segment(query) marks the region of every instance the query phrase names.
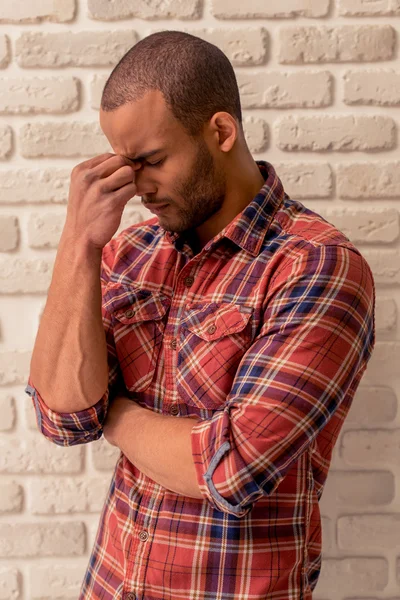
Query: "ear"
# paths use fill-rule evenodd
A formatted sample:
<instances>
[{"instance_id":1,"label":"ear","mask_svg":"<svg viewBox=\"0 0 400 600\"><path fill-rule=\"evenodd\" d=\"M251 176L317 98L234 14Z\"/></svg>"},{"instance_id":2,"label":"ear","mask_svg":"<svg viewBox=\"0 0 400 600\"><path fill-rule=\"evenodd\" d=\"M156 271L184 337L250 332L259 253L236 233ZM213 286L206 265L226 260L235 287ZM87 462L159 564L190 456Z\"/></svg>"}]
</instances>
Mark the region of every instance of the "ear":
<instances>
[{"instance_id":1,"label":"ear","mask_svg":"<svg viewBox=\"0 0 400 600\"><path fill-rule=\"evenodd\" d=\"M238 136L238 125L232 114L225 112L219 112L214 114L210 122L210 127L212 135L216 143L218 142L219 150L225 152L229 152L235 143Z\"/></svg>"}]
</instances>

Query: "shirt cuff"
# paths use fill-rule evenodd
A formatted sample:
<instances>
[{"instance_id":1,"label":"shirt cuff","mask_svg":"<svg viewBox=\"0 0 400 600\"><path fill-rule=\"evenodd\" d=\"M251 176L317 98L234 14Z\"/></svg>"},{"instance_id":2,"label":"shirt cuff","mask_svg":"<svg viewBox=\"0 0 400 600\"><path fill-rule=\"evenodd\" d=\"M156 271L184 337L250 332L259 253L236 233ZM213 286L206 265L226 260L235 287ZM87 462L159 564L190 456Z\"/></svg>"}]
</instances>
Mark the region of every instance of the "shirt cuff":
<instances>
[{"instance_id":1,"label":"shirt cuff","mask_svg":"<svg viewBox=\"0 0 400 600\"><path fill-rule=\"evenodd\" d=\"M109 394L108 388L102 398L93 406L80 411L68 413L60 413L53 410L47 406L35 387L31 385L30 378L24 392L31 396L35 410L37 423L39 431L47 438L54 443L61 446L71 446L90 442L99 439L102 434L102 425L105 419L107 410Z\"/></svg>"},{"instance_id":2,"label":"shirt cuff","mask_svg":"<svg viewBox=\"0 0 400 600\"><path fill-rule=\"evenodd\" d=\"M214 508L240 518L248 514L254 504L249 502L248 490L241 489L242 485L239 479L239 472L246 472L246 467L242 460L237 453L232 453L232 442L229 438L229 416L224 412L217 412L208 420L201 421L195 424L191 432L192 453L199 487L204 497ZM224 456L229 464L234 462L236 472L233 476L237 483L237 491L234 495L226 483L224 463ZM227 497L222 496L223 492L227 492Z\"/></svg>"}]
</instances>

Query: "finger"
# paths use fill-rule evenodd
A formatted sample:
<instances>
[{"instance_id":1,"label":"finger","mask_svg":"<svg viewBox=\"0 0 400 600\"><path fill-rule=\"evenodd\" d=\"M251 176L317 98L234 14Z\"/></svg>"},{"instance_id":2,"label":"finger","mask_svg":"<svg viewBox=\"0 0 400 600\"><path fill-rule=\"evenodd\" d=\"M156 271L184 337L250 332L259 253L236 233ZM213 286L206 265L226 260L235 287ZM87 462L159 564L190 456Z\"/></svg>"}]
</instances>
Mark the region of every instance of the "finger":
<instances>
[{"instance_id":1,"label":"finger","mask_svg":"<svg viewBox=\"0 0 400 600\"><path fill-rule=\"evenodd\" d=\"M134 175L130 166L126 165L121 167L116 171L112 172L109 176L103 178L99 181L100 189L104 193L109 193L117 190L125 185L129 183L133 183L134 179Z\"/></svg>"},{"instance_id":2,"label":"finger","mask_svg":"<svg viewBox=\"0 0 400 600\"><path fill-rule=\"evenodd\" d=\"M97 155L75 166L79 167L83 169L91 169L117 155L110 153L104 153L100 155Z\"/></svg>"},{"instance_id":3,"label":"finger","mask_svg":"<svg viewBox=\"0 0 400 600\"><path fill-rule=\"evenodd\" d=\"M127 203L131 199L137 194L137 188L134 182L130 182L116 190L110 195L114 201Z\"/></svg>"},{"instance_id":4,"label":"finger","mask_svg":"<svg viewBox=\"0 0 400 600\"><path fill-rule=\"evenodd\" d=\"M99 178L105 178L109 176L115 172L119 169L126 166L129 167L131 175L131 179L133 179L133 172L139 168L131 163L128 159L120 155L114 155L107 160L99 164L91 170L91 174L94 179Z\"/></svg>"}]
</instances>

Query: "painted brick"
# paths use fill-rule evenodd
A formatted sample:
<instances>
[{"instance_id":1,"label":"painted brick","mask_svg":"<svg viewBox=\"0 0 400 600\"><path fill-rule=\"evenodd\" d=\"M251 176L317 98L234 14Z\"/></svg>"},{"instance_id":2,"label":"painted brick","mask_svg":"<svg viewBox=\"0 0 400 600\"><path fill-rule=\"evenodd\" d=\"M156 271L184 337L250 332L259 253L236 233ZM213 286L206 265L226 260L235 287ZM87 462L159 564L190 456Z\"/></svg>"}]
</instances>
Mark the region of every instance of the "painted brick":
<instances>
[{"instance_id":1,"label":"painted brick","mask_svg":"<svg viewBox=\"0 0 400 600\"><path fill-rule=\"evenodd\" d=\"M0 431L8 431L12 430L15 426L17 418L16 412L15 401L13 397L3 392L0 395L1 415L0 424Z\"/></svg>"},{"instance_id":2,"label":"painted brick","mask_svg":"<svg viewBox=\"0 0 400 600\"><path fill-rule=\"evenodd\" d=\"M6 159L10 157L13 147L13 135L11 127L4 125L0 125L0 160Z\"/></svg>"},{"instance_id":3,"label":"painted brick","mask_svg":"<svg viewBox=\"0 0 400 600\"><path fill-rule=\"evenodd\" d=\"M75 0L64 0L61 2L53 0L31 0L28 2L5 2L0 5L0 23L39 23L43 21L62 22L66 22L70 21L74 18L76 10L76 5Z\"/></svg>"},{"instance_id":4,"label":"painted brick","mask_svg":"<svg viewBox=\"0 0 400 600\"><path fill-rule=\"evenodd\" d=\"M385 551L398 548L398 541L400 538L400 514L381 514L379 515L359 515L345 516L338 519L338 546L344 550L349 551L367 547L372 550L379 549Z\"/></svg>"},{"instance_id":5,"label":"painted brick","mask_svg":"<svg viewBox=\"0 0 400 600\"><path fill-rule=\"evenodd\" d=\"M342 510L348 507L372 508L375 506L380 506L389 504L394 500L396 491L394 474L391 471L333 471L329 473L324 490L323 494L328 496L337 509Z\"/></svg>"},{"instance_id":6,"label":"painted brick","mask_svg":"<svg viewBox=\"0 0 400 600\"><path fill-rule=\"evenodd\" d=\"M367 162L348 164L339 164L337 168L337 189L340 198L356 199L359 198L393 198L400 197L400 162L373 162L369 161Z\"/></svg>"},{"instance_id":7,"label":"painted brick","mask_svg":"<svg viewBox=\"0 0 400 600\"><path fill-rule=\"evenodd\" d=\"M400 254L397 250L375 251L365 249L362 253L372 270L376 284L400 284Z\"/></svg>"},{"instance_id":8,"label":"painted brick","mask_svg":"<svg viewBox=\"0 0 400 600\"><path fill-rule=\"evenodd\" d=\"M21 152L22 156L29 158L46 157L91 157L98 154L112 151L107 139L101 129L99 123L83 122L69 122L52 122L40 123L34 122L23 125L20 130L20 138Z\"/></svg>"},{"instance_id":9,"label":"painted brick","mask_svg":"<svg viewBox=\"0 0 400 600\"><path fill-rule=\"evenodd\" d=\"M11 59L10 46L10 41L9 37L3 34L0 34L0 68L6 68L8 65Z\"/></svg>"},{"instance_id":10,"label":"painted brick","mask_svg":"<svg viewBox=\"0 0 400 600\"><path fill-rule=\"evenodd\" d=\"M242 2L242 0L230 0L230 3L225 0L212 0L212 14L215 18L222 19L287 18L292 18L297 16L302 17L315 18L327 16L329 10L330 0L282 0L278 3L270 2L265 2L265 0L252 0L251 4Z\"/></svg>"},{"instance_id":11,"label":"painted brick","mask_svg":"<svg viewBox=\"0 0 400 600\"><path fill-rule=\"evenodd\" d=\"M347 236L355 245L365 243L381 243L379 244L391 243L398 240L400 232L399 216L399 212L394 209L378 210L380 209L365 210L328 209L319 213Z\"/></svg>"},{"instance_id":12,"label":"painted brick","mask_svg":"<svg viewBox=\"0 0 400 600\"><path fill-rule=\"evenodd\" d=\"M400 106L400 72L392 70L349 71L343 75L344 83L344 104L350 105Z\"/></svg>"},{"instance_id":13,"label":"painted brick","mask_svg":"<svg viewBox=\"0 0 400 600\"><path fill-rule=\"evenodd\" d=\"M243 124L244 133L250 152L255 153L264 151L268 147L269 137L269 129L267 123L261 119L254 117L244 117Z\"/></svg>"},{"instance_id":14,"label":"painted brick","mask_svg":"<svg viewBox=\"0 0 400 600\"><path fill-rule=\"evenodd\" d=\"M4 435L0 439L0 446L1 450L0 459L0 472L13 474L22 473L30 474L78 473L82 470L83 450L81 445L69 447L64 447L53 444L38 432L22 439L10 438Z\"/></svg>"},{"instance_id":15,"label":"painted brick","mask_svg":"<svg viewBox=\"0 0 400 600\"><path fill-rule=\"evenodd\" d=\"M339 3L338 8L338 15L343 16L396 16L400 15L400 5L398 0L338 0Z\"/></svg>"},{"instance_id":16,"label":"painted brick","mask_svg":"<svg viewBox=\"0 0 400 600\"><path fill-rule=\"evenodd\" d=\"M365 151L390 149L394 148L396 127L392 118L385 116L348 115L294 116L282 116L276 121L275 126L278 147L282 150L289 151L356 151Z\"/></svg>"},{"instance_id":17,"label":"painted brick","mask_svg":"<svg viewBox=\"0 0 400 600\"><path fill-rule=\"evenodd\" d=\"M135 0L135 2L126 2L126 0L114 0L111 2L108 0L88 0L89 17L93 19L108 21L130 18L145 19L199 19L201 16L203 4L203 0L185 0L185 3L180 0L165 0L163 3L156 0Z\"/></svg>"},{"instance_id":18,"label":"painted brick","mask_svg":"<svg viewBox=\"0 0 400 600\"><path fill-rule=\"evenodd\" d=\"M120 30L116 31L83 31L73 32L67 31L51 32L23 32L16 41L16 55L19 66L26 68L38 67L45 68L55 68L71 66L80 67L91 67L114 66L119 60L138 40L136 32L132 30L125 31Z\"/></svg>"},{"instance_id":19,"label":"painted brick","mask_svg":"<svg viewBox=\"0 0 400 600\"><path fill-rule=\"evenodd\" d=\"M53 522L40 522L36 523L16 523L12 524L0 523L0 558L20 558L51 557L55 556L64 557L80 556L84 553L86 536L84 523L78 522L65 522L61 523Z\"/></svg>"},{"instance_id":20,"label":"painted brick","mask_svg":"<svg viewBox=\"0 0 400 600\"><path fill-rule=\"evenodd\" d=\"M66 214L44 213L35 213L30 215L28 223L28 245L32 248L57 248L59 243L60 238L65 222Z\"/></svg>"},{"instance_id":21,"label":"painted brick","mask_svg":"<svg viewBox=\"0 0 400 600\"><path fill-rule=\"evenodd\" d=\"M2 79L0 82L0 114L29 114L52 113L69 113L78 110L79 106L79 97L80 83L78 79L72 77L68 78L18 78Z\"/></svg>"},{"instance_id":22,"label":"painted brick","mask_svg":"<svg viewBox=\"0 0 400 600\"><path fill-rule=\"evenodd\" d=\"M0 215L0 251L3 252L11 251L16 249L18 245L19 239L19 234L18 217L13 215Z\"/></svg>"},{"instance_id":23,"label":"painted brick","mask_svg":"<svg viewBox=\"0 0 400 600\"><path fill-rule=\"evenodd\" d=\"M345 25L340 27L317 26L285 27L280 30L280 46L279 59L281 63L286 64L352 62L368 62L389 60L394 57L396 39L395 30L389 25L363 25L357 26Z\"/></svg>"},{"instance_id":24,"label":"painted brick","mask_svg":"<svg viewBox=\"0 0 400 600\"><path fill-rule=\"evenodd\" d=\"M321 571L320 578L318 582L318 595L322 598L330 598L334 600L341 598L343 594L368 593L384 590L388 583L389 579L389 568L388 561L384 558L378 557L368 557L364 556L359 558L349 556L341 559L327 558L323 561Z\"/></svg>"},{"instance_id":25,"label":"painted brick","mask_svg":"<svg viewBox=\"0 0 400 600\"><path fill-rule=\"evenodd\" d=\"M21 587L22 580L22 575L20 571L13 566L7 566L9 565L0 567L0 600L21 600L22 586Z\"/></svg>"},{"instance_id":26,"label":"painted brick","mask_svg":"<svg viewBox=\"0 0 400 600\"><path fill-rule=\"evenodd\" d=\"M399 464L400 456L400 430L374 429L376 430L354 430L344 432L341 440L340 451L341 456L348 465L364 465L370 467L387 467Z\"/></svg>"},{"instance_id":27,"label":"painted brick","mask_svg":"<svg viewBox=\"0 0 400 600\"><path fill-rule=\"evenodd\" d=\"M71 169L59 168L37 169L10 169L0 171L0 203L11 204L33 203L38 204L48 203L61 204L67 204L68 195L72 166Z\"/></svg>"},{"instance_id":28,"label":"painted brick","mask_svg":"<svg viewBox=\"0 0 400 600\"><path fill-rule=\"evenodd\" d=\"M332 93L333 76L327 71L309 71L300 73L294 72L272 72L242 73L238 71L237 78L241 101L242 109L257 108L313 108L331 106L333 97Z\"/></svg>"},{"instance_id":29,"label":"painted brick","mask_svg":"<svg viewBox=\"0 0 400 600\"><path fill-rule=\"evenodd\" d=\"M397 329L397 306L395 301L393 298L377 297L376 300L376 331L380 333L392 332Z\"/></svg>"},{"instance_id":30,"label":"painted brick","mask_svg":"<svg viewBox=\"0 0 400 600\"><path fill-rule=\"evenodd\" d=\"M79 593L86 569L85 565L65 564L61 565L51 564L52 565L42 566L38 565L29 569L29 577L31 585L29 592L31 600L44 600L44 592L47 598L52 599L75 600L79 597Z\"/></svg>"},{"instance_id":31,"label":"painted brick","mask_svg":"<svg viewBox=\"0 0 400 600\"><path fill-rule=\"evenodd\" d=\"M89 450L91 454L91 460L94 467L97 471L112 471L115 467L116 462L120 454L120 450L106 441L104 437L99 438L101 439L92 442L89 446Z\"/></svg>"},{"instance_id":32,"label":"painted brick","mask_svg":"<svg viewBox=\"0 0 400 600\"><path fill-rule=\"evenodd\" d=\"M0 514L7 513L21 513L23 506L23 487L15 481L3 481L1 485L0 492ZM1 590L1 583L0 588ZM1 600L1 593L0 598Z\"/></svg>"},{"instance_id":33,"label":"painted brick","mask_svg":"<svg viewBox=\"0 0 400 600\"><path fill-rule=\"evenodd\" d=\"M305 163L295 161L291 162L274 162L274 167L284 187L285 191L292 199L331 198L333 190L333 177L332 170L329 164L325 163Z\"/></svg>"},{"instance_id":34,"label":"painted brick","mask_svg":"<svg viewBox=\"0 0 400 600\"><path fill-rule=\"evenodd\" d=\"M52 478L30 480L28 489L30 513L35 515L56 514L68 514L80 512L100 512L103 506L110 483L109 478L87 478L79 480L76 478L57 478Z\"/></svg>"},{"instance_id":35,"label":"painted brick","mask_svg":"<svg viewBox=\"0 0 400 600\"><path fill-rule=\"evenodd\" d=\"M54 266L54 260L51 261L42 259L26 259L8 256L7 258L0 257L0 294L30 293L35 292L47 293L49 287L51 282L52 271ZM10 361L17 358L13 353L10 353ZM1 381L2 370L0 367L0 385Z\"/></svg>"},{"instance_id":36,"label":"painted brick","mask_svg":"<svg viewBox=\"0 0 400 600\"><path fill-rule=\"evenodd\" d=\"M26 376L29 372L29 368L31 352L27 351L9 351L0 351L0 385L23 384ZM1 292L4 292L4 286L0 285ZM2 259L6 261L8 259Z\"/></svg>"},{"instance_id":37,"label":"painted brick","mask_svg":"<svg viewBox=\"0 0 400 600\"><path fill-rule=\"evenodd\" d=\"M398 402L395 392L392 388L386 386L374 385L368 386L360 385L357 390L345 422L344 427L351 426L355 424L362 426L376 426L377 423L387 423L392 422L396 418Z\"/></svg>"}]
</instances>

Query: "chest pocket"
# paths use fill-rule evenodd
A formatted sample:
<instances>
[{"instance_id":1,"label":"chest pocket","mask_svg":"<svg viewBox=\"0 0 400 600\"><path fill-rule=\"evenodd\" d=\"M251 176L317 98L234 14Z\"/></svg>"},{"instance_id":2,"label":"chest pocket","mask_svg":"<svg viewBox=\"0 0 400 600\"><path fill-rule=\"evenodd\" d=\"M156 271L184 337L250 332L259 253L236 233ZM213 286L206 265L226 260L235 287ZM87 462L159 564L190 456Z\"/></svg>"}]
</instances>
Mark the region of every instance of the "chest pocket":
<instances>
[{"instance_id":1,"label":"chest pocket","mask_svg":"<svg viewBox=\"0 0 400 600\"><path fill-rule=\"evenodd\" d=\"M244 354L251 344L252 338L252 327L251 318L253 310L251 307L243 307L235 304L219 303L212 303L202 306L188 306L182 322L180 350L178 354L177 383L177 391L185 402L189 405L207 409L216 409L223 405L230 390L239 364Z\"/></svg>"},{"instance_id":2,"label":"chest pocket","mask_svg":"<svg viewBox=\"0 0 400 600\"><path fill-rule=\"evenodd\" d=\"M116 352L126 387L130 392L141 392L148 388L154 377L160 351L170 303L170 299L165 295L142 289L123 288L110 283L103 297L103 304L112 317Z\"/></svg>"}]
</instances>

